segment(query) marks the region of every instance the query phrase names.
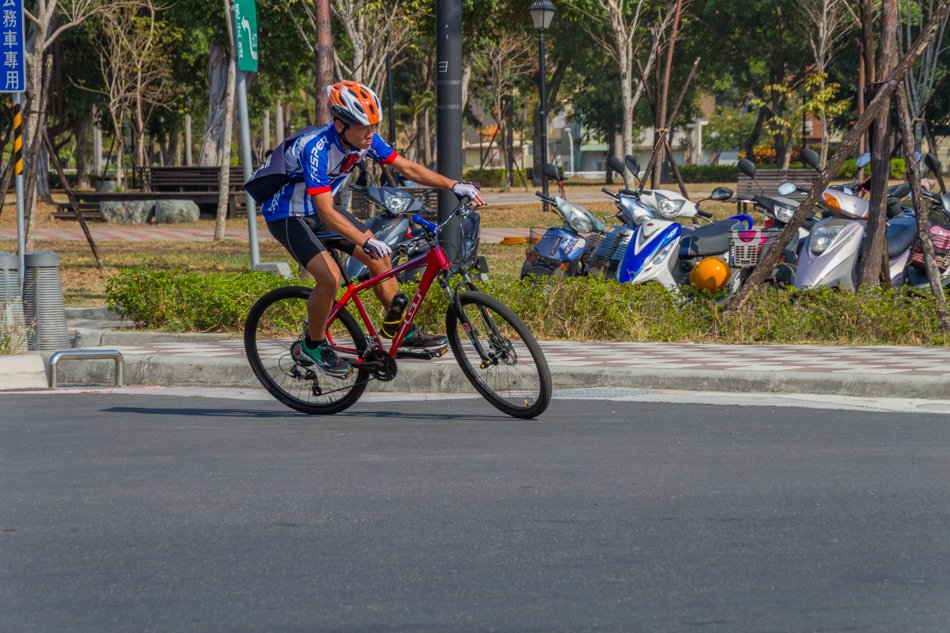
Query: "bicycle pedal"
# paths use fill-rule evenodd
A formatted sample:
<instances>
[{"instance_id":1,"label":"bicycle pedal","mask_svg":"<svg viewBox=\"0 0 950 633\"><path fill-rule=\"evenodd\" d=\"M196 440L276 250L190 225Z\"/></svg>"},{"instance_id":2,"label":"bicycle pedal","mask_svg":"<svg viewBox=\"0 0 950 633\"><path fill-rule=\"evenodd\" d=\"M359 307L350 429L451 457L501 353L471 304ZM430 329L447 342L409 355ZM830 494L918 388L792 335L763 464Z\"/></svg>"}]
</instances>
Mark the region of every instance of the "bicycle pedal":
<instances>
[{"instance_id":1,"label":"bicycle pedal","mask_svg":"<svg viewBox=\"0 0 950 633\"><path fill-rule=\"evenodd\" d=\"M433 358L439 357L445 354L448 348L443 348L435 351L423 351L403 350L399 350L396 355L397 358L410 358L426 360L430 360Z\"/></svg>"}]
</instances>

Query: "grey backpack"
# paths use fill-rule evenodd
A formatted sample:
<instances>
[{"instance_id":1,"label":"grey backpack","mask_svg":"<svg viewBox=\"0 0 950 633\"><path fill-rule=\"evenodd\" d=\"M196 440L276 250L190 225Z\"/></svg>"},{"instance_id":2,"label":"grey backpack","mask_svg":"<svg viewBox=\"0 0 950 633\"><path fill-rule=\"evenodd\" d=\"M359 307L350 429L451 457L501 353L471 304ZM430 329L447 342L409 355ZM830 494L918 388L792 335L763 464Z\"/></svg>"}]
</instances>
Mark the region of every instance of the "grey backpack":
<instances>
[{"instance_id":1,"label":"grey backpack","mask_svg":"<svg viewBox=\"0 0 950 633\"><path fill-rule=\"evenodd\" d=\"M259 204L267 201L288 183L301 182L302 178L298 176L291 176L287 174L285 160L285 152L287 148L302 136L320 129L314 126L307 126L286 138L267 154L263 162L253 174L243 187Z\"/></svg>"}]
</instances>

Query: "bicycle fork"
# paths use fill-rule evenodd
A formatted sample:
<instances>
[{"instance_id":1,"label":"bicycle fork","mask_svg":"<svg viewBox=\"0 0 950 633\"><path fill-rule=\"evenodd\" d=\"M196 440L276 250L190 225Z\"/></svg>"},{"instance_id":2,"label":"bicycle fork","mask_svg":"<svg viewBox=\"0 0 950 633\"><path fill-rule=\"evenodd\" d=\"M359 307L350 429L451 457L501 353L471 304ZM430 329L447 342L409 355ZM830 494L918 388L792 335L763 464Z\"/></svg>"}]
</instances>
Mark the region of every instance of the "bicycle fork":
<instances>
[{"instance_id":1,"label":"bicycle fork","mask_svg":"<svg viewBox=\"0 0 950 633\"><path fill-rule=\"evenodd\" d=\"M450 300L452 308L455 312L458 319L468 336L470 341L481 359L480 368L484 369L492 365L498 365L498 360L496 356L487 352L479 339L477 329L471 322L462 307L459 297L461 287L466 286L468 290L479 291L467 274L462 273L463 280L456 285L454 292L450 289L447 280L442 280L443 288ZM487 310L484 306L479 305L478 309L486 325L490 330L492 339L499 336L498 329Z\"/></svg>"}]
</instances>

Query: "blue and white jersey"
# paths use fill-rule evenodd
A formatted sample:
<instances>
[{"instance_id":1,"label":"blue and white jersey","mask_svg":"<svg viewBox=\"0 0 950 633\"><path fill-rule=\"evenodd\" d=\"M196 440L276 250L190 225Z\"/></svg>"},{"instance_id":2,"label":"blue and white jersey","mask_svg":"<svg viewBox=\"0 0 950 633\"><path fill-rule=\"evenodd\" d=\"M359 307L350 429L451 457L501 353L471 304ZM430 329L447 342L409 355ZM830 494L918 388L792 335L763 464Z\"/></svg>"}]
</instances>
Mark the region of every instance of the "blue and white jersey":
<instances>
[{"instance_id":1,"label":"blue and white jersey","mask_svg":"<svg viewBox=\"0 0 950 633\"><path fill-rule=\"evenodd\" d=\"M284 186L262 206L261 212L266 222L270 222L293 216L310 216L317 212L311 196L328 192L336 194L346 181L348 175L362 157L367 156L382 164L392 163L398 155L378 134L374 134L371 146L367 150L345 149L335 126L331 123L299 138L285 151L284 157L288 175L297 180Z\"/></svg>"}]
</instances>

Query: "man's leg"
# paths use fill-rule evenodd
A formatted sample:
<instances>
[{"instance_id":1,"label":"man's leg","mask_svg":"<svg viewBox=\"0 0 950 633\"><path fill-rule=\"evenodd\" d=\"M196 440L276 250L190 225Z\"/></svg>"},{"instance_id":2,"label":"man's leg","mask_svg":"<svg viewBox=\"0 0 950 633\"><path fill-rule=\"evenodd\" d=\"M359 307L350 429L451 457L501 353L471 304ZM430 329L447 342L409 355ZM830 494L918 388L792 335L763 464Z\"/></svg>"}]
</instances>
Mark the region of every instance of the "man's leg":
<instances>
[{"instance_id":1,"label":"man's leg","mask_svg":"<svg viewBox=\"0 0 950 633\"><path fill-rule=\"evenodd\" d=\"M312 258L306 265L306 269L314 278L315 284L308 301L308 310L309 335L313 342L322 341L326 336L326 329L328 317L339 288L340 280L340 271L332 256L326 251L322 251Z\"/></svg>"}]
</instances>

